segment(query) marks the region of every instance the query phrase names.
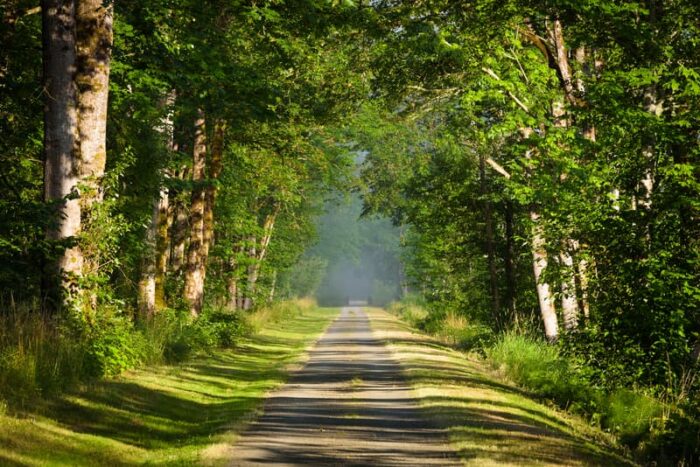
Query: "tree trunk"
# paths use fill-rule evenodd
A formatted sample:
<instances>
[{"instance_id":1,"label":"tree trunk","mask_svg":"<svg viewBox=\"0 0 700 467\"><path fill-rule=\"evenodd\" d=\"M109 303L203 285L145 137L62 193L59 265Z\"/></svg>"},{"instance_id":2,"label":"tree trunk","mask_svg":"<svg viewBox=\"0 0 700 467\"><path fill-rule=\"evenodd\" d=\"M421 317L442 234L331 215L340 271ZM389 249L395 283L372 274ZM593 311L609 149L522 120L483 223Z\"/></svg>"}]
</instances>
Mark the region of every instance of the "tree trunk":
<instances>
[{"instance_id":1,"label":"tree trunk","mask_svg":"<svg viewBox=\"0 0 700 467\"><path fill-rule=\"evenodd\" d=\"M561 284L561 301L563 324L565 329L569 331L575 329L578 324L578 303L576 287L576 279L572 254L570 248L574 241L568 239L563 241L559 253L559 263L561 270L560 276ZM567 129L569 125L568 117L564 106L564 102L554 101L552 108L552 113L556 127ZM563 60L566 65L560 62L560 68L567 70L566 76L571 79L565 52L563 45L563 38L559 37L561 42L556 49L564 56L559 60ZM558 31L561 36L561 29L559 26ZM558 21L554 24L559 24Z\"/></svg>"},{"instance_id":2,"label":"tree trunk","mask_svg":"<svg viewBox=\"0 0 700 467\"><path fill-rule=\"evenodd\" d=\"M165 286L169 260L170 240L169 232L173 221L173 213L170 200L170 190L165 188L162 183L158 203L155 260L155 310L166 308ZM164 98L163 103L165 110L159 129L165 140L165 145L170 155L174 155L180 148L175 139L174 110L177 95L175 90L171 90ZM169 180L173 174L167 170L163 170L163 180Z\"/></svg>"},{"instance_id":3,"label":"tree trunk","mask_svg":"<svg viewBox=\"0 0 700 467\"><path fill-rule=\"evenodd\" d=\"M146 231L145 242L145 252L142 259L141 268L141 277L139 282L138 295L138 303L139 313L142 318L149 321L155 313L156 307L156 258L155 254L156 246L156 237L158 229L159 200L154 199L152 203L152 211L151 220Z\"/></svg>"},{"instance_id":4,"label":"tree trunk","mask_svg":"<svg viewBox=\"0 0 700 467\"><path fill-rule=\"evenodd\" d=\"M275 297L277 281L278 276L276 268L272 273L272 281L270 290L268 298L268 303L273 303Z\"/></svg>"},{"instance_id":5,"label":"tree trunk","mask_svg":"<svg viewBox=\"0 0 700 467\"><path fill-rule=\"evenodd\" d=\"M192 191L189 222L190 226L189 244L185 270L184 298L188 305L191 315L195 317L201 313L203 305L205 271L204 255L205 243L204 232L205 190L203 184L205 178L206 158L206 139L205 120L203 111L199 110L195 123L195 139L193 149L193 168L192 179L194 183Z\"/></svg>"},{"instance_id":6,"label":"tree trunk","mask_svg":"<svg viewBox=\"0 0 700 467\"><path fill-rule=\"evenodd\" d=\"M168 254L170 243L169 231L172 223L172 211L169 205L169 191L166 189L161 190L158 206L158 223L156 237L156 267L154 283L155 283L155 307L157 311L166 307L165 290L165 279L168 267Z\"/></svg>"},{"instance_id":7,"label":"tree trunk","mask_svg":"<svg viewBox=\"0 0 700 467\"><path fill-rule=\"evenodd\" d=\"M84 188L81 197L84 214L88 214L92 203L102 201L103 194L100 184L105 171L106 159L106 130L107 122L110 66L113 32L112 24L113 20L112 3L101 0L79 0L77 4L76 19L77 43L77 68L76 81L79 93L78 97L81 180Z\"/></svg>"},{"instance_id":8,"label":"tree trunk","mask_svg":"<svg viewBox=\"0 0 700 467\"><path fill-rule=\"evenodd\" d=\"M77 92L74 79L76 67L75 5L73 0L42 0L43 76L45 97L44 118L44 200L55 206L55 221L47 228L47 239L57 241L75 238L81 231L81 210L77 192L79 176ZM54 308L65 302L72 294L78 291L75 277L82 275L83 257L80 247L74 244L65 249L48 269L44 285L49 307Z\"/></svg>"},{"instance_id":9,"label":"tree trunk","mask_svg":"<svg viewBox=\"0 0 700 467\"><path fill-rule=\"evenodd\" d=\"M181 274L184 266L186 246L188 234L188 211L185 206L179 192L175 190L171 190L169 194L169 198L174 201L172 209L173 213L173 219L171 227L172 232L171 235L171 255L170 259L172 272L177 275ZM189 176L189 170L182 169L177 175L180 180L186 180Z\"/></svg>"},{"instance_id":10,"label":"tree trunk","mask_svg":"<svg viewBox=\"0 0 700 467\"><path fill-rule=\"evenodd\" d=\"M491 202L487 199L488 193L485 169L485 159L483 155L479 155L480 186L483 208L485 227L485 241L487 254L489 275L489 282L491 299L492 317L497 328L502 330L503 324L501 321L500 296L498 284L498 277L495 254L495 246L493 222L493 215Z\"/></svg>"},{"instance_id":11,"label":"tree trunk","mask_svg":"<svg viewBox=\"0 0 700 467\"><path fill-rule=\"evenodd\" d=\"M223 121L217 121L214 127L209 165L209 183L206 188L205 197L204 224L204 256L203 260L205 264L208 257L209 250L212 244L214 236L214 209L218 189L216 183L222 171L222 162L224 145L225 125Z\"/></svg>"},{"instance_id":12,"label":"tree trunk","mask_svg":"<svg viewBox=\"0 0 700 467\"><path fill-rule=\"evenodd\" d=\"M252 295L255 291L255 287L257 280L258 268L257 261L257 239L254 235L248 238L249 243L248 248L248 257L251 262L247 267L246 276L246 286L245 295L241 299L241 308L248 311L252 306Z\"/></svg>"},{"instance_id":13,"label":"tree trunk","mask_svg":"<svg viewBox=\"0 0 700 467\"><path fill-rule=\"evenodd\" d=\"M532 240L533 270L536 283L537 292L541 315L544 326L546 338L551 342L557 340L559 331L554 298L550 290L549 284L542 279L542 275L546 268L548 263L548 256L545 248L546 242L544 236L544 230L541 224L540 216L535 210L531 210L530 215L532 223Z\"/></svg>"},{"instance_id":14,"label":"tree trunk","mask_svg":"<svg viewBox=\"0 0 700 467\"><path fill-rule=\"evenodd\" d=\"M274 208L272 213L266 216L263 226L263 235L257 255L255 254L256 246L251 247L252 255L255 259L248 270L246 296L243 308L247 310L251 308L262 263L264 261L272 235L276 218L279 212L280 206L278 203ZM253 245L255 245L255 239L253 236Z\"/></svg>"},{"instance_id":15,"label":"tree trunk","mask_svg":"<svg viewBox=\"0 0 700 467\"><path fill-rule=\"evenodd\" d=\"M518 314L516 302L517 292L517 284L514 263L514 248L515 244L514 240L513 219L513 208L511 203L507 201L505 208L505 231L506 243L504 253L504 264L506 284L506 294L507 306L513 323L517 328L520 324L520 318Z\"/></svg>"},{"instance_id":16,"label":"tree trunk","mask_svg":"<svg viewBox=\"0 0 700 467\"><path fill-rule=\"evenodd\" d=\"M165 307L165 295L164 291L165 275L167 268L167 261L169 210L168 190L162 187L162 181L159 179L159 190L158 195L153 201L151 220L146 237L146 249L142 263L142 275L139 290L139 309L142 316L150 319L157 310ZM170 109L174 102L174 93L170 93L163 101L161 107L165 108L166 113L157 130L165 138L165 145L169 152L176 150L174 141L172 115ZM164 172L163 179L167 176Z\"/></svg>"},{"instance_id":17,"label":"tree trunk","mask_svg":"<svg viewBox=\"0 0 700 467\"><path fill-rule=\"evenodd\" d=\"M238 299L238 286L237 269L237 265L235 259L231 259L229 266L229 274L227 278L227 285L228 301L227 308L230 310L235 310L239 308Z\"/></svg>"},{"instance_id":18,"label":"tree trunk","mask_svg":"<svg viewBox=\"0 0 700 467\"><path fill-rule=\"evenodd\" d=\"M656 139L653 135L649 135L646 139L642 152L645 164L645 168L644 173L640 181L641 195L637 202L637 206L647 210L651 209L652 203L652 198L655 182L655 167L656 163L655 158L656 152L655 147L656 143ZM663 114L664 106L664 100L659 97L659 91L656 85L651 85L644 91L644 109L658 119Z\"/></svg>"},{"instance_id":19,"label":"tree trunk","mask_svg":"<svg viewBox=\"0 0 700 467\"><path fill-rule=\"evenodd\" d=\"M548 264L548 257L546 249L546 241L540 215L534 207L530 208L530 217L532 225L531 240L531 246L533 258L533 269L541 316L545 331L546 338L551 342L555 341L558 338L559 330L554 298L552 295L549 284L543 280L543 274ZM534 131L530 128L523 128L521 132L524 138L528 138ZM532 159L533 150L528 150L524 156L528 159Z\"/></svg>"},{"instance_id":20,"label":"tree trunk","mask_svg":"<svg viewBox=\"0 0 700 467\"><path fill-rule=\"evenodd\" d=\"M568 331L575 330L578 326L579 319L578 300L576 294L576 289L574 263L571 252L563 245L559 255L560 265L563 270L563 274L561 287L562 297L562 315L564 328Z\"/></svg>"}]
</instances>

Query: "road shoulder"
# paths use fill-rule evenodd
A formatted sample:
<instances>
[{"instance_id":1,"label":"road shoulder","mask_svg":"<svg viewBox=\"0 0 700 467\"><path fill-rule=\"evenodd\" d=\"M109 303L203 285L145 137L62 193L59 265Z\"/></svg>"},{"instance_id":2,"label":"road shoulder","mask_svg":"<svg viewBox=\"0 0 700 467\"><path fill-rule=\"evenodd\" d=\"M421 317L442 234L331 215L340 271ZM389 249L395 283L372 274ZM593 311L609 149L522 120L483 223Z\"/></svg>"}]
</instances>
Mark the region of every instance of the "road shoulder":
<instances>
[{"instance_id":1,"label":"road shoulder","mask_svg":"<svg viewBox=\"0 0 700 467\"><path fill-rule=\"evenodd\" d=\"M392 315L381 309L369 308L367 312L376 336L386 342L395 359L399 361L421 404L436 424L448 430L450 443L466 465L488 466L493 465L631 465L629 461L615 452L609 444L610 438L604 433L588 425L581 419L539 402L517 387L502 381L486 369L482 362L437 342L428 336L415 331Z\"/></svg>"}]
</instances>

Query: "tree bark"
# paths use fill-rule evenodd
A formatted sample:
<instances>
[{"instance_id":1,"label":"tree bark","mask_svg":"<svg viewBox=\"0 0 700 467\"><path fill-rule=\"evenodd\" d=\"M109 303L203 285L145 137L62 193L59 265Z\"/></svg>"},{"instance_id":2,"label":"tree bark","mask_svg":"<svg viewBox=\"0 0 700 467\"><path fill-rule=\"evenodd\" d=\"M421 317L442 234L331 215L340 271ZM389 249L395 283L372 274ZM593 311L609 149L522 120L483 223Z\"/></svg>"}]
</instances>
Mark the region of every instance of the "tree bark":
<instances>
[{"instance_id":1,"label":"tree bark","mask_svg":"<svg viewBox=\"0 0 700 467\"><path fill-rule=\"evenodd\" d=\"M248 240L249 243L248 248L248 257L251 262L247 267L246 276L246 286L245 295L241 299L240 307L245 310L249 310L252 306L253 299L252 295L255 291L255 286L257 279L258 270L257 263L257 240L256 236L251 236Z\"/></svg>"},{"instance_id":2,"label":"tree bark","mask_svg":"<svg viewBox=\"0 0 700 467\"><path fill-rule=\"evenodd\" d=\"M495 252L495 246L493 222L493 212L491 202L487 199L488 193L485 169L485 157L480 154L479 159L480 185L485 225L485 240L488 264L492 314L495 324L498 329L502 329L503 325L500 314L501 310L500 297Z\"/></svg>"},{"instance_id":3,"label":"tree bark","mask_svg":"<svg viewBox=\"0 0 700 467\"><path fill-rule=\"evenodd\" d=\"M156 237L158 229L159 199L154 199L152 203L152 213L150 222L144 239L146 252L144 253L141 264L141 277L139 282L138 295L138 303L139 313L142 318L149 321L155 313L156 309L156 258L155 254L156 246Z\"/></svg>"},{"instance_id":4,"label":"tree bark","mask_svg":"<svg viewBox=\"0 0 700 467\"><path fill-rule=\"evenodd\" d=\"M217 121L214 126L209 165L209 183L206 188L205 195L204 226L204 247L203 251L205 264L208 257L209 250L212 244L214 236L214 210L218 188L216 182L220 176L222 169L225 129L225 123L222 121Z\"/></svg>"},{"instance_id":5,"label":"tree bark","mask_svg":"<svg viewBox=\"0 0 700 467\"><path fill-rule=\"evenodd\" d=\"M644 173L640 181L641 195L637 202L637 206L650 211L652 204L652 198L655 182L655 159L656 151L655 149L656 139L653 135L647 137L642 152L643 158L645 162L645 168ZM656 118L662 117L664 108L664 100L659 97L659 91L656 85L652 85L647 87L644 93L644 109Z\"/></svg>"},{"instance_id":6,"label":"tree bark","mask_svg":"<svg viewBox=\"0 0 700 467\"><path fill-rule=\"evenodd\" d=\"M252 264L249 266L247 278L246 296L244 300L243 308L247 310L252 307L258 279L261 267L267 252L274 228L275 221L281 206L277 203L271 213L266 216L263 226L263 236L260 243L260 247L258 250L253 236L253 246L251 249L251 256L255 258Z\"/></svg>"},{"instance_id":7,"label":"tree bark","mask_svg":"<svg viewBox=\"0 0 700 467\"><path fill-rule=\"evenodd\" d=\"M155 289L155 310L166 308L165 289L165 280L168 267L168 254L170 243L169 231L172 223L172 212L169 201L169 191L165 189L161 190L158 206L158 223L156 235L156 268L154 281Z\"/></svg>"},{"instance_id":8,"label":"tree bark","mask_svg":"<svg viewBox=\"0 0 700 467\"><path fill-rule=\"evenodd\" d=\"M203 111L199 110L195 123L195 139L193 149L193 168L192 179L194 183L192 191L189 221L190 227L189 243L185 271L184 298L188 305L190 313L194 318L201 313L203 306L205 271L204 254L205 245L204 230L205 198L205 190L203 184L205 177L207 144L206 140L205 119Z\"/></svg>"},{"instance_id":9,"label":"tree bark","mask_svg":"<svg viewBox=\"0 0 700 467\"><path fill-rule=\"evenodd\" d=\"M100 183L105 171L106 159L106 135L108 104L110 64L113 38L113 20L112 3L101 0L78 0L77 5L76 23L77 39L77 68L76 81L78 89L79 127L79 144L82 185L81 201L86 215L94 202L99 202L104 198Z\"/></svg>"},{"instance_id":10,"label":"tree bark","mask_svg":"<svg viewBox=\"0 0 700 467\"><path fill-rule=\"evenodd\" d=\"M506 297L507 305L512 321L517 328L520 324L520 318L518 314L516 301L517 293L517 284L514 263L514 250L515 252L513 209L512 204L506 200L505 213L505 231L506 243L504 253L504 265L506 280Z\"/></svg>"},{"instance_id":11,"label":"tree bark","mask_svg":"<svg viewBox=\"0 0 700 467\"><path fill-rule=\"evenodd\" d=\"M559 254L559 263L561 270L560 276L561 284L561 301L563 324L566 330L571 331L577 327L579 319L579 314L575 272L574 267L574 262L570 246L576 242L567 239L562 242ZM552 108L552 113L556 127L564 129L568 128L569 124L568 117L564 106L564 102L554 101ZM571 77L561 34L561 27L558 27L558 34L560 43L557 44L558 55L561 54L566 65L560 63L561 68L567 70L565 74L570 81ZM559 24L558 20L555 24Z\"/></svg>"},{"instance_id":12,"label":"tree bark","mask_svg":"<svg viewBox=\"0 0 700 467\"><path fill-rule=\"evenodd\" d=\"M531 238L533 261L533 270L536 283L537 292L541 316L544 326L546 338L551 342L555 341L558 338L559 330L554 298L551 292L549 284L543 280L542 276L548 264L548 256L545 248L546 242L544 235L544 229L541 224L540 216L534 209L530 211L530 216L532 223L532 240Z\"/></svg>"},{"instance_id":13,"label":"tree bark","mask_svg":"<svg viewBox=\"0 0 700 467\"><path fill-rule=\"evenodd\" d=\"M141 316L150 319L157 310L165 307L165 296L164 291L165 275L167 268L167 261L169 210L169 199L168 190L162 187L162 181L160 178L158 195L153 200L151 219L147 232L145 242L145 252L142 261L142 275L139 286L139 309ZM156 130L164 137L165 146L170 153L176 150L174 140L172 115L170 109L174 101L174 93L170 93L163 101L161 107L165 109L165 114ZM167 174L163 171L162 178L166 178Z\"/></svg>"},{"instance_id":14,"label":"tree bark","mask_svg":"<svg viewBox=\"0 0 700 467\"><path fill-rule=\"evenodd\" d=\"M170 190L169 197L173 202L173 219L171 227L171 239L171 255L170 259L172 272L177 275L181 274L185 263L185 254L188 235L188 211L184 204L179 192L175 190ZM175 175L181 180L187 180L190 176L188 169L182 169Z\"/></svg>"},{"instance_id":15,"label":"tree bark","mask_svg":"<svg viewBox=\"0 0 700 467\"><path fill-rule=\"evenodd\" d=\"M554 298L551 292L549 284L543 280L543 274L547 267L548 263L548 257L546 249L546 241L544 233L544 229L539 213L533 205L530 209L531 229L531 247L533 259L533 269L541 317L543 322L546 337L551 343L558 338L559 330ZM523 128L521 132L524 138L528 138L534 131L530 128ZM533 151L529 149L524 156L531 160Z\"/></svg>"},{"instance_id":16,"label":"tree bark","mask_svg":"<svg viewBox=\"0 0 700 467\"><path fill-rule=\"evenodd\" d=\"M234 255L231 259L228 266L229 272L227 279L227 285L228 301L227 308L230 310L235 310L239 308L238 286L237 267L237 263L235 257L236 253L234 250Z\"/></svg>"},{"instance_id":17,"label":"tree bark","mask_svg":"<svg viewBox=\"0 0 700 467\"><path fill-rule=\"evenodd\" d=\"M161 185L158 203L155 259L155 276L154 280L155 286L155 309L159 310L166 307L165 289L166 277L168 270L170 243L170 230L173 220L173 213L170 200L170 190ZM166 147L170 155L174 154L180 149L175 139L174 108L176 101L177 95L175 90L171 90L164 98L165 115L162 119L159 130L164 137ZM167 170L163 170L163 177L166 181L172 177L172 173Z\"/></svg>"},{"instance_id":18,"label":"tree bark","mask_svg":"<svg viewBox=\"0 0 700 467\"><path fill-rule=\"evenodd\" d=\"M80 174L78 151L79 142L77 96L77 89L75 85L76 59L75 4L73 0L42 0L43 81L45 96L44 119L44 200L55 206L55 221L50 224L47 230L47 240L64 241L78 236L81 230L81 210L77 192ZM49 308L58 307L77 291L76 277L82 275L83 255L78 245L73 244L65 249L48 269L44 284Z\"/></svg>"}]
</instances>

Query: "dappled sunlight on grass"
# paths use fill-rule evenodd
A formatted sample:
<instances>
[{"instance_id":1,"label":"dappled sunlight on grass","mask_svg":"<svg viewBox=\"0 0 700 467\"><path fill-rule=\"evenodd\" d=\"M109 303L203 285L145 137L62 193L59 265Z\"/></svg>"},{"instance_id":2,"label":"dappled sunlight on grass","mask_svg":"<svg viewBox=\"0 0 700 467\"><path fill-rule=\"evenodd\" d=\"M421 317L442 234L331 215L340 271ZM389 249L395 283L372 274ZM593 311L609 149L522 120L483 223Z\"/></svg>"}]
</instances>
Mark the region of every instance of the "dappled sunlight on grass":
<instances>
[{"instance_id":1,"label":"dappled sunlight on grass","mask_svg":"<svg viewBox=\"0 0 700 467\"><path fill-rule=\"evenodd\" d=\"M261 405L267 392L282 384L286 379L290 364L298 361L303 350L313 342L336 314L337 310L308 310L272 325L256 336L242 341L236 349L218 352L197 358L181 366L165 366L132 371L122 376L64 396L36 409L12 416L0 415L0 465L131 465L139 463L174 464L189 464L221 460L227 456L229 444L242 424L248 421Z\"/></svg>"},{"instance_id":2,"label":"dappled sunlight on grass","mask_svg":"<svg viewBox=\"0 0 700 467\"><path fill-rule=\"evenodd\" d=\"M424 335L415 332L391 315L380 309L369 309L368 314L372 321L373 328L378 337L387 340L394 355L401 363L422 405L438 426L449 429L451 443L467 465L631 465L612 445L612 438L590 426L580 419L537 401L521 389L501 381L476 358L443 345Z\"/></svg>"}]
</instances>

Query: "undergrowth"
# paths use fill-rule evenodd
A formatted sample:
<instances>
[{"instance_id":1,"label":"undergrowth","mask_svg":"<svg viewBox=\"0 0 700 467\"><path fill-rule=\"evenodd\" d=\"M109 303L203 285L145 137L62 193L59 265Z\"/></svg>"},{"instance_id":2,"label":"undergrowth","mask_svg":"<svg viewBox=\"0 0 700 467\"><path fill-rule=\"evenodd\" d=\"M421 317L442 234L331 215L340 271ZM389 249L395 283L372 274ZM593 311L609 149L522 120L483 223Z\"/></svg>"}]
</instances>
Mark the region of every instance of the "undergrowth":
<instances>
[{"instance_id":1,"label":"undergrowth","mask_svg":"<svg viewBox=\"0 0 700 467\"><path fill-rule=\"evenodd\" d=\"M22 409L38 399L53 396L79 384L117 375L126 370L146 365L184 362L199 353L221 348L232 348L240 338L262 329L266 324L293 316L314 305L310 300L293 302L282 302L248 312L233 312L207 309L195 320L184 310L164 309L151 320L134 324L130 318L114 310L106 309L96 315L97 319L88 326L79 327L69 319L43 316L30 307L15 307L0 316L0 412L10 409Z\"/></svg>"},{"instance_id":2,"label":"undergrowth","mask_svg":"<svg viewBox=\"0 0 700 467\"><path fill-rule=\"evenodd\" d=\"M474 323L454 312L433 312L416 298L391 304L388 310L416 328L427 332L446 344L464 350L471 350L482 356L489 365L501 375L539 397L551 400L561 407L588 418L594 424L616 435L622 445L626 446L639 460L667 465L693 465L700 460L700 403L692 398L663 401L651 395L650 389L621 387L599 387L590 380L588 368L574 357L564 354L559 346L550 344L533 333L510 331L498 335L483 325Z\"/></svg>"}]
</instances>

